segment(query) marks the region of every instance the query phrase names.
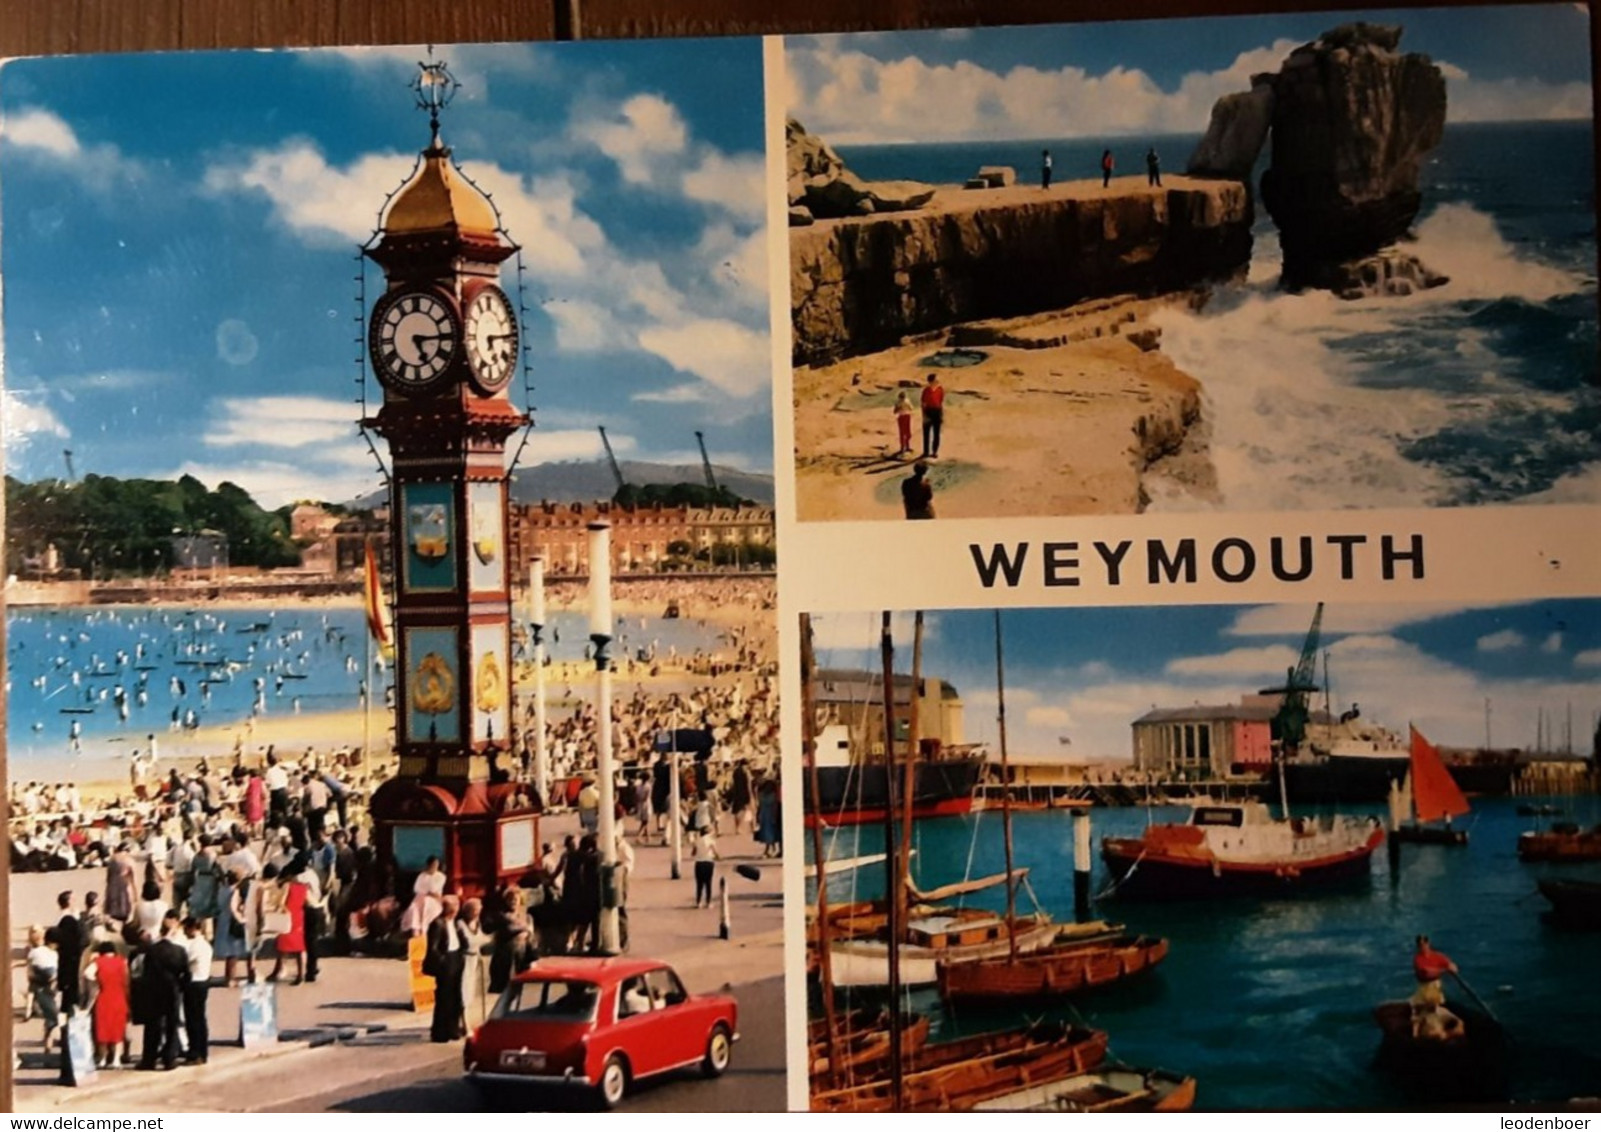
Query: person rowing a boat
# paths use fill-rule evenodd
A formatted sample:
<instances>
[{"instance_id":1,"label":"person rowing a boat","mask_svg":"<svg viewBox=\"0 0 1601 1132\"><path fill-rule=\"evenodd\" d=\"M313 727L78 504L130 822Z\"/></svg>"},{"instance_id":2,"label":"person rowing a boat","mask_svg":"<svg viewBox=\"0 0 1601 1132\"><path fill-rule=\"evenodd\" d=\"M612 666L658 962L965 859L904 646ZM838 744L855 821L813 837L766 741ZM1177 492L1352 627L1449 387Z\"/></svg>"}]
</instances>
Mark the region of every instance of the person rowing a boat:
<instances>
[{"instance_id":1,"label":"person rowing a boat","mask_svg":"<svg viewBox=\"0 0 1601 1132\"><path fill-rule=\"evenodd\" d=\"M1420 934L1417 938L1412 967L1419 986L1411 997L1414 1037L1445 1041L1462 1032L1462 1021L1446 1007L1443 979L1446 974L1457 975L1457 965L1445 954L1434 949L1428 936Z\"/></svg>"}]
</instances>

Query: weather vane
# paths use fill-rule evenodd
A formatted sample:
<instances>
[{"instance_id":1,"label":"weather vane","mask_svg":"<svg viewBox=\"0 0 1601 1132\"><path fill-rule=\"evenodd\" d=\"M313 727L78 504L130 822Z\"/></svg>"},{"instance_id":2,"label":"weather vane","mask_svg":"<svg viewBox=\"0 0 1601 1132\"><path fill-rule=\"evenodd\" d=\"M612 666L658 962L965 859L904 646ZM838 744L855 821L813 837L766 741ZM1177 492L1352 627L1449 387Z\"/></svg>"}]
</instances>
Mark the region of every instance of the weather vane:
<instances>
[{"instance_id":1,"label":"weather vane","mask_svg":"<svg viewBox=\"0 0 1601 1132\"><path fill-rule=\"evenodd\" d=\"M419 72L410 85L416 99L417 107L429 113L434 147L439 145L439 113L451 101L460 85L443 61L434 61L433 48L431 44L428 48L429 62L418 61Z\"/></svg>"}]
</instances>

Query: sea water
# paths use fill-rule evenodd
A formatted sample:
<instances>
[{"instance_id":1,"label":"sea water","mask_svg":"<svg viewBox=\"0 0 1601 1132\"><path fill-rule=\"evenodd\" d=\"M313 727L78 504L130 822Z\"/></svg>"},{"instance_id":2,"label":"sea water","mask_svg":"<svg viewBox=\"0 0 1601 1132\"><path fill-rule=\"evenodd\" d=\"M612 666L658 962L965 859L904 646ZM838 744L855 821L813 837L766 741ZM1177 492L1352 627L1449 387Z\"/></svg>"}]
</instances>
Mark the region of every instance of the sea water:
<instances>
[{"instance_id":1,"label":"sea water","mask_svg":"<svg viewBox=\"0 0 1601 1132\"><path fill-rule=\"evenodd\" d=\"M1251 269L1244 283L1220 287L1204 311L1161 313L1162 349L1179 367L1201 380L1220 497L1203 499L1179 483L1152 482L1152 510L1258 510L1533 502L1601 502L1601 386L1597 386L1596 244L1592 128L1588 122L1451 125L1424 164L1414 254L1451 283L1410 297L1344 301L1322 291L1292 295L1280 291L1278 236L1264 208L1258 207ZM1052 150L1055 182L1098 177L1102 142L1046 140L838 147L842 158L863 178L962 183L985 164L1013 165L1022 184L1038 183L1041 149ZM1111 140L1120 175L1144 176L1144 150L1154 144L1168 173L1181 172L1198 135Z\"/></svg>"},{"instance_id":2,"label":"sea water","mask_svg":"<svg viewBox=\"0 0 1601 1132\"><path fill-rule=\"evenodd\" d=\"M1392 886L1383 849L1374 856L1370 880L1324 894L1294 899L1159 903L1106 898L1095 903L1094 915L1170 941L1171 953L1153 973L1052 1007L1037 1002L1011 1008L942 1008L933 989L915 991L910 1005L933 1016L932 1041L1044 1017L1079 1018L1109 1033L1112 1055L1130 1064L1181 1071L1199 1079L1198 1107L1213 1110L1248 1109L1429 1107L1460 1095L1405 1088L1372 1066L1380 1035L1371 1012L1381 1001L1406 998L1414 988L1410 965L1414 936L1427 933L1489 1005L1513 1039L1512 1099L1560 1100L1601 1091L1601 1046L1595 1039L1601 989L1593 974L1601 936L1551 925L1535 882L1544 875L1601 880L1601 866L1523 865L1515 855L1517 834L1542 819L1519 817L1512 799L1475 799L1471 817L1457 823L1471 832L1466 848L1404 845L1401 871ZM1002 814L986 813L916 822L912 876L920 888L1004 872ZM1029 871L1017 907L1027 913L1037 905L1062 922L1073 919L1072 819L1066 810L1013 815L1015 866ZM1094 838L1136 834L1150 821L1184 821L1187 810L1156 808L1093 808ZM827 831L824 851L831 860L883 852L882 824ZM872 898L884 890L881 865L830 877L830 902ZM1601 821L1601 798L1551 799L1577 821ZM969 907L1004 909L1004 887L966 898ZM1091 892L1104 893L1112 882L1096 855Z\"/></svg>"},{"instance_id":3,"label":"sea water","mask_svg":"<svg viewBox=\"0 0 1601 1132\"><path fill-rule=\"evenodd\" d=\"M207 606L186 609L137 606L18 608L8 613L6 735L12 780L86 778L105 771L105 762L148 747L147 735L166 738L176 709L180 723L192 710L200 727L242 724L255 709L260 679L264 718L299 713L354 711L360 707L367 657L365 613L359 608L262 608ZM674 648L680 656L719 649L718 626L688 618L633 617L618 617L613 656L620 660L653 647L662 659ZM554 662L586 660L587 615L581 611L554 611L545 635L547 656ZM393 671L376 665L366 682L380 708ZM116 708L115 690L120 687L126 697L127 719ZM73 721L79 725L78 752L73 751L70 737ZM137 702L141 676L146 690L145 704Z\"/></svg>"}]
</instances>

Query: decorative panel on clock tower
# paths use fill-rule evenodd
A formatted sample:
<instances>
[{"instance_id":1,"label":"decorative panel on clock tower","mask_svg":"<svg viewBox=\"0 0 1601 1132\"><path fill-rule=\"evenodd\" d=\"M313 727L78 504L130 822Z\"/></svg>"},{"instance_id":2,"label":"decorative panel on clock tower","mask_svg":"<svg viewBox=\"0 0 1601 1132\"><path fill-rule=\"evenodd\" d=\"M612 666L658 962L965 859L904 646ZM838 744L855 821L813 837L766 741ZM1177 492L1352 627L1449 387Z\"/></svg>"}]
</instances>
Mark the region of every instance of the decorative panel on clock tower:
<instances>
[{"instance_id":1,"label":"decorative panel on clock tower","mask_svg":"<svg viewBox=\"0 0 1601 1132\"><path fill-rule=\"evenodd\" d=\"M517 787L507 780L513 716L509 574L505 558L508 440L528 422L508 394L522 351L518 306L501 287L501 266L517 253L489 200L464 177L440 137L439 114L456 85L443 63L427 63L413 87L430 116L431 138L410 178L392 195L366 255L382 269L386 285L367 316L367 353L384 395L380 410L363 422L389 444L394 559L398 776L376 791L372 805L382 855L402 876L422 863L408 860L405 846L436 842L418 835L419 827L444 826L442 865L464 893L488 891L522 866L501 860L500 846L526 837L521 829L510 839L497 826L516 820Z\"/></svg>"}]
</instances>

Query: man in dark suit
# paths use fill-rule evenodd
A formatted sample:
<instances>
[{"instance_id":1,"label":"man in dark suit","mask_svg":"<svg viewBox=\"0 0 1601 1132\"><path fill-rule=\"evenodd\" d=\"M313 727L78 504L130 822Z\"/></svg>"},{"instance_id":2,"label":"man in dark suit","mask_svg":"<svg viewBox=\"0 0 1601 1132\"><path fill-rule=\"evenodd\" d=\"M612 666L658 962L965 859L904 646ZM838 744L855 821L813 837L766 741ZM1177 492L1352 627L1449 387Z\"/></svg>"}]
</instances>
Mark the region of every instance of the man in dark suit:
<instances>
[{"instance_id":1,"label":"man in dark suit","mask_svg":"<svg viewBox=\"0 0 1601 1132\"><path fill-rule=\"evenodd\" d=\"M85 943L84 929L79 917L73 910L73 891L64 891L58 895L58 906L63 915L56 928L59 958L58 983L62 1013L70 1015L79 1005L80 974Z\"/></svg>"},{"instance_id":2,"label":"man in dark suit","mask_svg":"<svg viewBox=\"0 0 1601 1132\"><path fill-rule=\"evenodd\" d=\"M145 953L141 978L146 985L148 1010L144 1017L144 1039L139 1069L154 1070L159 1057L164 1069L175 1069L180 1053L179 1022L184 990L189 981L189 957L186 948L177 941L180 920L176 913L169 912L162 922L160 939L149 946Z\"/></svg>"},{"instance_id":3,"label":"man in dark suit","mask_svg":"<svg viewBox=\"0 0 1601 1132\"><path fill-rule=\"evenodd\" d=\"M464 1012L462 989L468 943L465 933L457 919L460 899L452 894L442 897L440 914L427 928L427 949L424 961L424 973L434 978L436 983L431 1030L431 1040L440 1043L453 1041L461 1037Z\"/></svg>"}]
</instances>

